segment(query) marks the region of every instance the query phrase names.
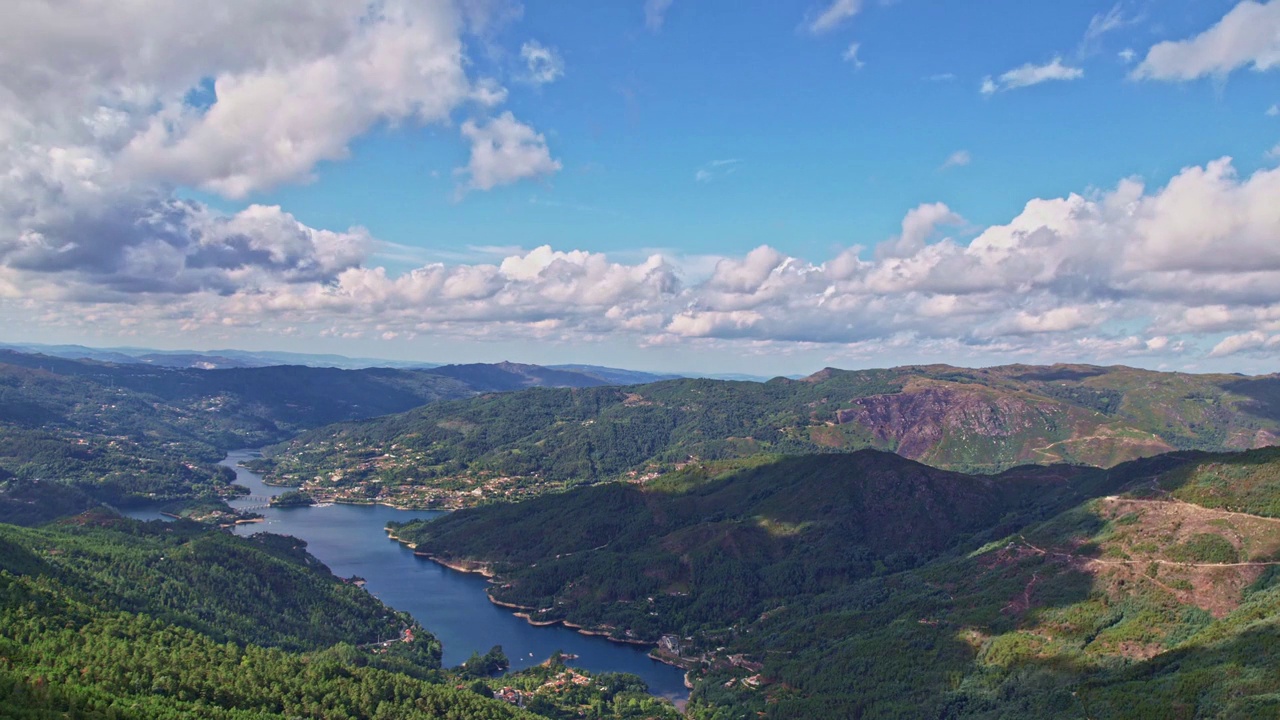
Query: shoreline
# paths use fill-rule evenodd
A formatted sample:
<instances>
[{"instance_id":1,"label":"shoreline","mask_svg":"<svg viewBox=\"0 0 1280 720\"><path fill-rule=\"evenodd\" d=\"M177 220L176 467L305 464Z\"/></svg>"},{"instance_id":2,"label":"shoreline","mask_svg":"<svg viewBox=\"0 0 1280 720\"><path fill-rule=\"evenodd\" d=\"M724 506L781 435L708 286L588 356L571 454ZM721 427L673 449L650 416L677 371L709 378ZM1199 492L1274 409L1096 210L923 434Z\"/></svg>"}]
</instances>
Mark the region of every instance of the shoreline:
<instances>
[{"instance_id":1,"label":"shoreline","mask_svg":"<svg viewBox=\"0 0 1280 720\"><path fill-rule=\"evenodd\" d=\"M490 602L497 606L518 611L511 613L516 617L535 627L563 626L585 636L600 637L612 643L652 648L645 656L656 662L685 671L683 680L686 689L694 689L688 675L693 671L688 665L656 654L657 643L653 642L614 638L606 631L596 630L561 619L545 620L534 620L530 614L538 609L494 599L486 588L485 596ZM409 542L397 536L392 530L384 528L389 538L414 550L414 554L457 572L483 575L492 583L498 579L491 569L491 565L484 563L465 564L445 561L428 553L417 551L417 544Z\"/></svg>"},{"instance_id":2,"label":"shoreline","mask_svg":"<svg viewBox=\"0 0 1280 720\"><path fill-rule=\"evenodd\" d=\"M498 600L486 590L485 595L491 603L500 607L519 611L512 614L539 628L559 624L586 636L601 637L614 643L645 647L657 647L656 642L613 637L608 631L582 626L563 619L543 620L534 620L529 614L539 609ZM400 539L392 530L386 530L388 538L410 547L416 556L422 557L454 571L470 574L479 574L494 582L497 578L490 563L448 561L426 552L416 550L416 544ZM687 670L684 666L650 655L650 659Z\"/></svg>"}]
</instances>

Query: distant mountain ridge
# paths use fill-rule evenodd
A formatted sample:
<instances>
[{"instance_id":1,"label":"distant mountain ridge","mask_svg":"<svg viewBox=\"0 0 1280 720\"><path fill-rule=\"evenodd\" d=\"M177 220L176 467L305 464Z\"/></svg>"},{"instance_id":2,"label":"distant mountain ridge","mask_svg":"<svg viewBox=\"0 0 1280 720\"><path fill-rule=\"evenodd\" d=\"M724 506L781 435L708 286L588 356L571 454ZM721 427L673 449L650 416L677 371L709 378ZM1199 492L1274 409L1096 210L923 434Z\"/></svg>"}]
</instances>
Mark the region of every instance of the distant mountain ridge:
<instances>
[{"instance_id":1,"label":"distant mountain ridge","mask_svg":"<svg viewBox=\"0 0 1280 720\"><path fill-rule=\"evenodd\" d=\"M826 369L801 380L778 378L765 383L683 379L626 387L545 388L432 405L396 415L310 431L270 452L269 470L282 480L304 482L341 471L340 485L361 487L384 494L415 488L454 488L455 496L435 495L437 501L469 504L489 492L498 497L529 496L542 483L555 490L571 484L661 475L692 459L718 460L784 453L844 452L868 448L890 451L936 467L971 472L997 472L1021 464L1077 463L1103 467L1179 449L1240 450L1273 445L1280 436L1280 377L1166 373L1121 367L1015 365L974 370L937 365L856 371Z\"/></svg>"},{"instance_id":2,"label":"distant mountain ridge","mask_svg":"<svg viewBox=\"0 0 1280 720\"><path fill-rule=\"evenodd\" d=\"M151 364L72 359L0 349L0 521L39 522L101 503L155 502L228 493L226 472L213 465L227 450L281 441L312 427L394 413L431 403L542 385L584 387L604 385L604 380L583 374L508 363L424 369L369 368L354 370L281 365L207 370Z\"/></svg>"},{"instance_id":3,"label":"distant mountain ridge","mask_svg":"<svg viewBox=\"0 0 1280 720\"><path fill-rule=\"evenodd\" d=\"M346 369L387 368L435 368L439 363L350 357L331 354L316 354L274 351L250 351L231 349L204 351L185 350L171 351L132 347L96 348L79 345L48 345L33 343L0 343L0 348L19 352L71 359L91 360L124 364L146 364L177 368L220 369L290 365Z\"/></svg>"},{"instance_id":4,"label":"distant mountain ridge","mask_svg":"<svg viewBox=\"0 0 1280 720\"><path fill-rule=\"evenodd\" d=\"M391 368L402 369L430 369L442 367L473 367L508 364L577 373L595 378L603 384L618 385L640 384L684 377L702 377L731 380L766 381L769 377L740 374L690 373L657 373L585 364L534 365L515 363L473 363L444 365L436 362L395 360L337 355L276 351L252 351L229 349L203 351L187 350L173 351L134 347L96 348L80 345L52 345L33 343L0 343L0 349L77 360L90 360L123 364L144 364L178 368L221 369L291 365L345 369Z\"/></svg>"}]
</instances>

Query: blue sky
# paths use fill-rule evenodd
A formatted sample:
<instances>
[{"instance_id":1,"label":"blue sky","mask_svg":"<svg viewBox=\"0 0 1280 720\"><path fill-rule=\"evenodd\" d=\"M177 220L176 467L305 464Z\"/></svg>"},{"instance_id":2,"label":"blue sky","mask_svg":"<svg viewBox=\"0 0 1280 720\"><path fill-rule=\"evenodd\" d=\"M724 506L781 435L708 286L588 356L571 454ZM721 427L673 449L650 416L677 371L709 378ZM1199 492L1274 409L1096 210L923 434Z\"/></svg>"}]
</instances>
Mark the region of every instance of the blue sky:
<instances>
[{"instance_id":1,"label":"blue sky","mask_svg":"<svg viewBox=\"0 0 1280 720\"><path fill-rule=\"evenodd\" d=\"M1280 205L1280 0L1038 3L885 2L735 3L713 0L527 3L493 0L282 3L267 10L237 0L212 24L162 0L127 11L85 7L80 25L30 0L0 55L6 115L0 127L26 183L0 184L0 311L10 340L319 351L437 361L593 362L665 370L798 373L829 365L1083 361L1204 370L1271 371L1280 331L1280 221L1271 205Z\"/></svg>"},{"instance_id":2,"label":"blue sky","mask_svg":"<svg viewBox=\"0 0 1280 720\"><path fill-rule=\"evenodd\" d=\"M642 3L549 3L525 7L522 21L505 27L493 41L512 48L534 37L564 58L565 75L543 87L511 82L510 109L542 132L564 169L553 177L454 200L452 169L465 162L466 151L446 128L395 128L356 141L350 160L321 167L318 182L253 196L254 201L283 205L309 225L338 228L362 224L384 240L431 250L445 245L578 247L613 253L657 246L706 254L733 254L766 243L795 254L858 243L871 245L893 235L905 211L922 202L944 201L978 225L1008 221L1030 197L1050 197L1111 185L1130 175L1164 181L1186 166L1230 154L1243 171L1259 167L1280 137L1280 123L1264 114L1280 97L1275 75L1248 72L1186 85L1130 81L1120 51L1146 49L1161 39L1191 36L1218 21L1233 3L1198 0L1143 4L988 2L979 10L962 3L874 3L842 25L817 37L803 29L803 4L675 1L658 31L646 31ZM1082 81L1050 83L988 97L978 92L982 80L1025 64L1050 62L1056 57L1086 73ZM476 51L476 64L497 73L520 73L519 60L499 48L497 59ZM1117 8L1127 24L1085 43L1090 21ZM740 160L710 182L696 182L696 171L717 160ZM969 166L940 170L956 152L969 152ZM860 44L861 69L842 57L852 43Z\"/></svg>"}]
</instances>

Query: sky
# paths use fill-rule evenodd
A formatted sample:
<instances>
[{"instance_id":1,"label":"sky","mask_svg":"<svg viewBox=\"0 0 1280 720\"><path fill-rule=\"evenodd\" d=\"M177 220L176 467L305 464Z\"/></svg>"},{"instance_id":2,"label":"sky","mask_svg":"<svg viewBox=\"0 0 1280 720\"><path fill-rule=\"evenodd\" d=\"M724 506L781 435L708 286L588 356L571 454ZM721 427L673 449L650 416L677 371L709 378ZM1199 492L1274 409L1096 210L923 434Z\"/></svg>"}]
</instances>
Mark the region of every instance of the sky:
<instances>
[{"instance_id":1,"label":"sky","mask_svg":"<svg viewBox=\"0 0 1280 720\"><path fill-rule=\"evenodd\" d=\"M944 1L514 0L225 0L215 6L176 0L9 0L0 34L0 341L318 352L436 362L592 363L658 371L778 374L939 362L961 365L1080 362L1194 371L1275 372L1280 354L1280 0Z\"/></svg>"}]
</instances>

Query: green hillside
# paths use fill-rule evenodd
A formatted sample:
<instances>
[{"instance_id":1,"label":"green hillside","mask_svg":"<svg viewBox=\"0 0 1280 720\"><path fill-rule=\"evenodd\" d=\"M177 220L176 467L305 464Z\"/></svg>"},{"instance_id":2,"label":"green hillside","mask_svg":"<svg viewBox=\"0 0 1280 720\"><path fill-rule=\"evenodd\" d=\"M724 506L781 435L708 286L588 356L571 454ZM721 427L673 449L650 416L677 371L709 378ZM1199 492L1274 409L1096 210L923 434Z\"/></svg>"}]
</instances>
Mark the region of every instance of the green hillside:
<instances>
[{"instance_id":1,"label":"green hillside","mask_svg":"<svg viewBox=\"0 0 1280 720\"><path fill-rule=\"evenodd\" d=\"M554 662L503 678L478 677L439 669L440 643L405 614L395 612L358 587L335 578L293 538L268 535L239 538L192 523L140 523L97 512L36 530L0 525L0 718L444 718L459 720L539 717L617 719L679 717L670 704L648 696L639 678L608 674L590 677ZM525 710L491 698L496 688L521 688L527 700ZM402 640L405 628L413 630L411 642Z\"/></svg>"},{"instance_id":2,"label":"green hillside","mask_svg":"<svg viewBox=\"0 0 1280 720\"><path fill-rule=\"evenodd\" d=\"M929 366L860 371L826 370L800 381L778 379L765 383L685 379L621 388L541 389L435 404L393 416L320 428L270 450L262 468L281 482L305 484L309 490L350 499L377 499L409 505L467 506L491 500L513 500L601 480L626 479L643 482L693 463L767 455L882 449L941 468L970 472L998 472L1017 465L1072 463L1108 467L1126 461L1180 449L1218 450L1247 449L1272 444L1280 431L1280 378L1164 373L1127 368L1009 366L976 370Z\"/></svg>"},{"instance_id":3,"label":"green hillside","mask_svg":"<svg viewBox=\"0 0 1280 720\"><path fill-rule=\"evenodd\" d=\"M374 368L359 370L289 366L205 370L76 360L0 350L0 522L39 523L105 503L121 506L230 496L231 472L213 465L230 449L254 447L291 438L300 431L340 421L387 415L433 402L538 385L600 385L605 381L579 373L509 363L421 369Z\"/></svg>"},{"instance_id":4,"label":"green hillside","mask_svg":"<svg viewBox=\"0 0 1280 720\"><path fill-rule=\"evenodd\" d=\"M619 485L584 489L553 499L462 511L436 521L395 528L396 536L454 564L485 563L499 575L491 594L527 605L526 615L599 626L621 637L677 636L683 661L695 670L694 718L726 718L761 713L766 717L1125 718L1271 717L1280 710L1280 521L1264 499L1280 471L1280 451L1269 449L1237 454L1177 453L1103 470L1076 467L1020 468L998 476L974 477L941 472L874 454L795 458L715 479L691 479L639 489Z\"/></svg>"}]
</instances>

